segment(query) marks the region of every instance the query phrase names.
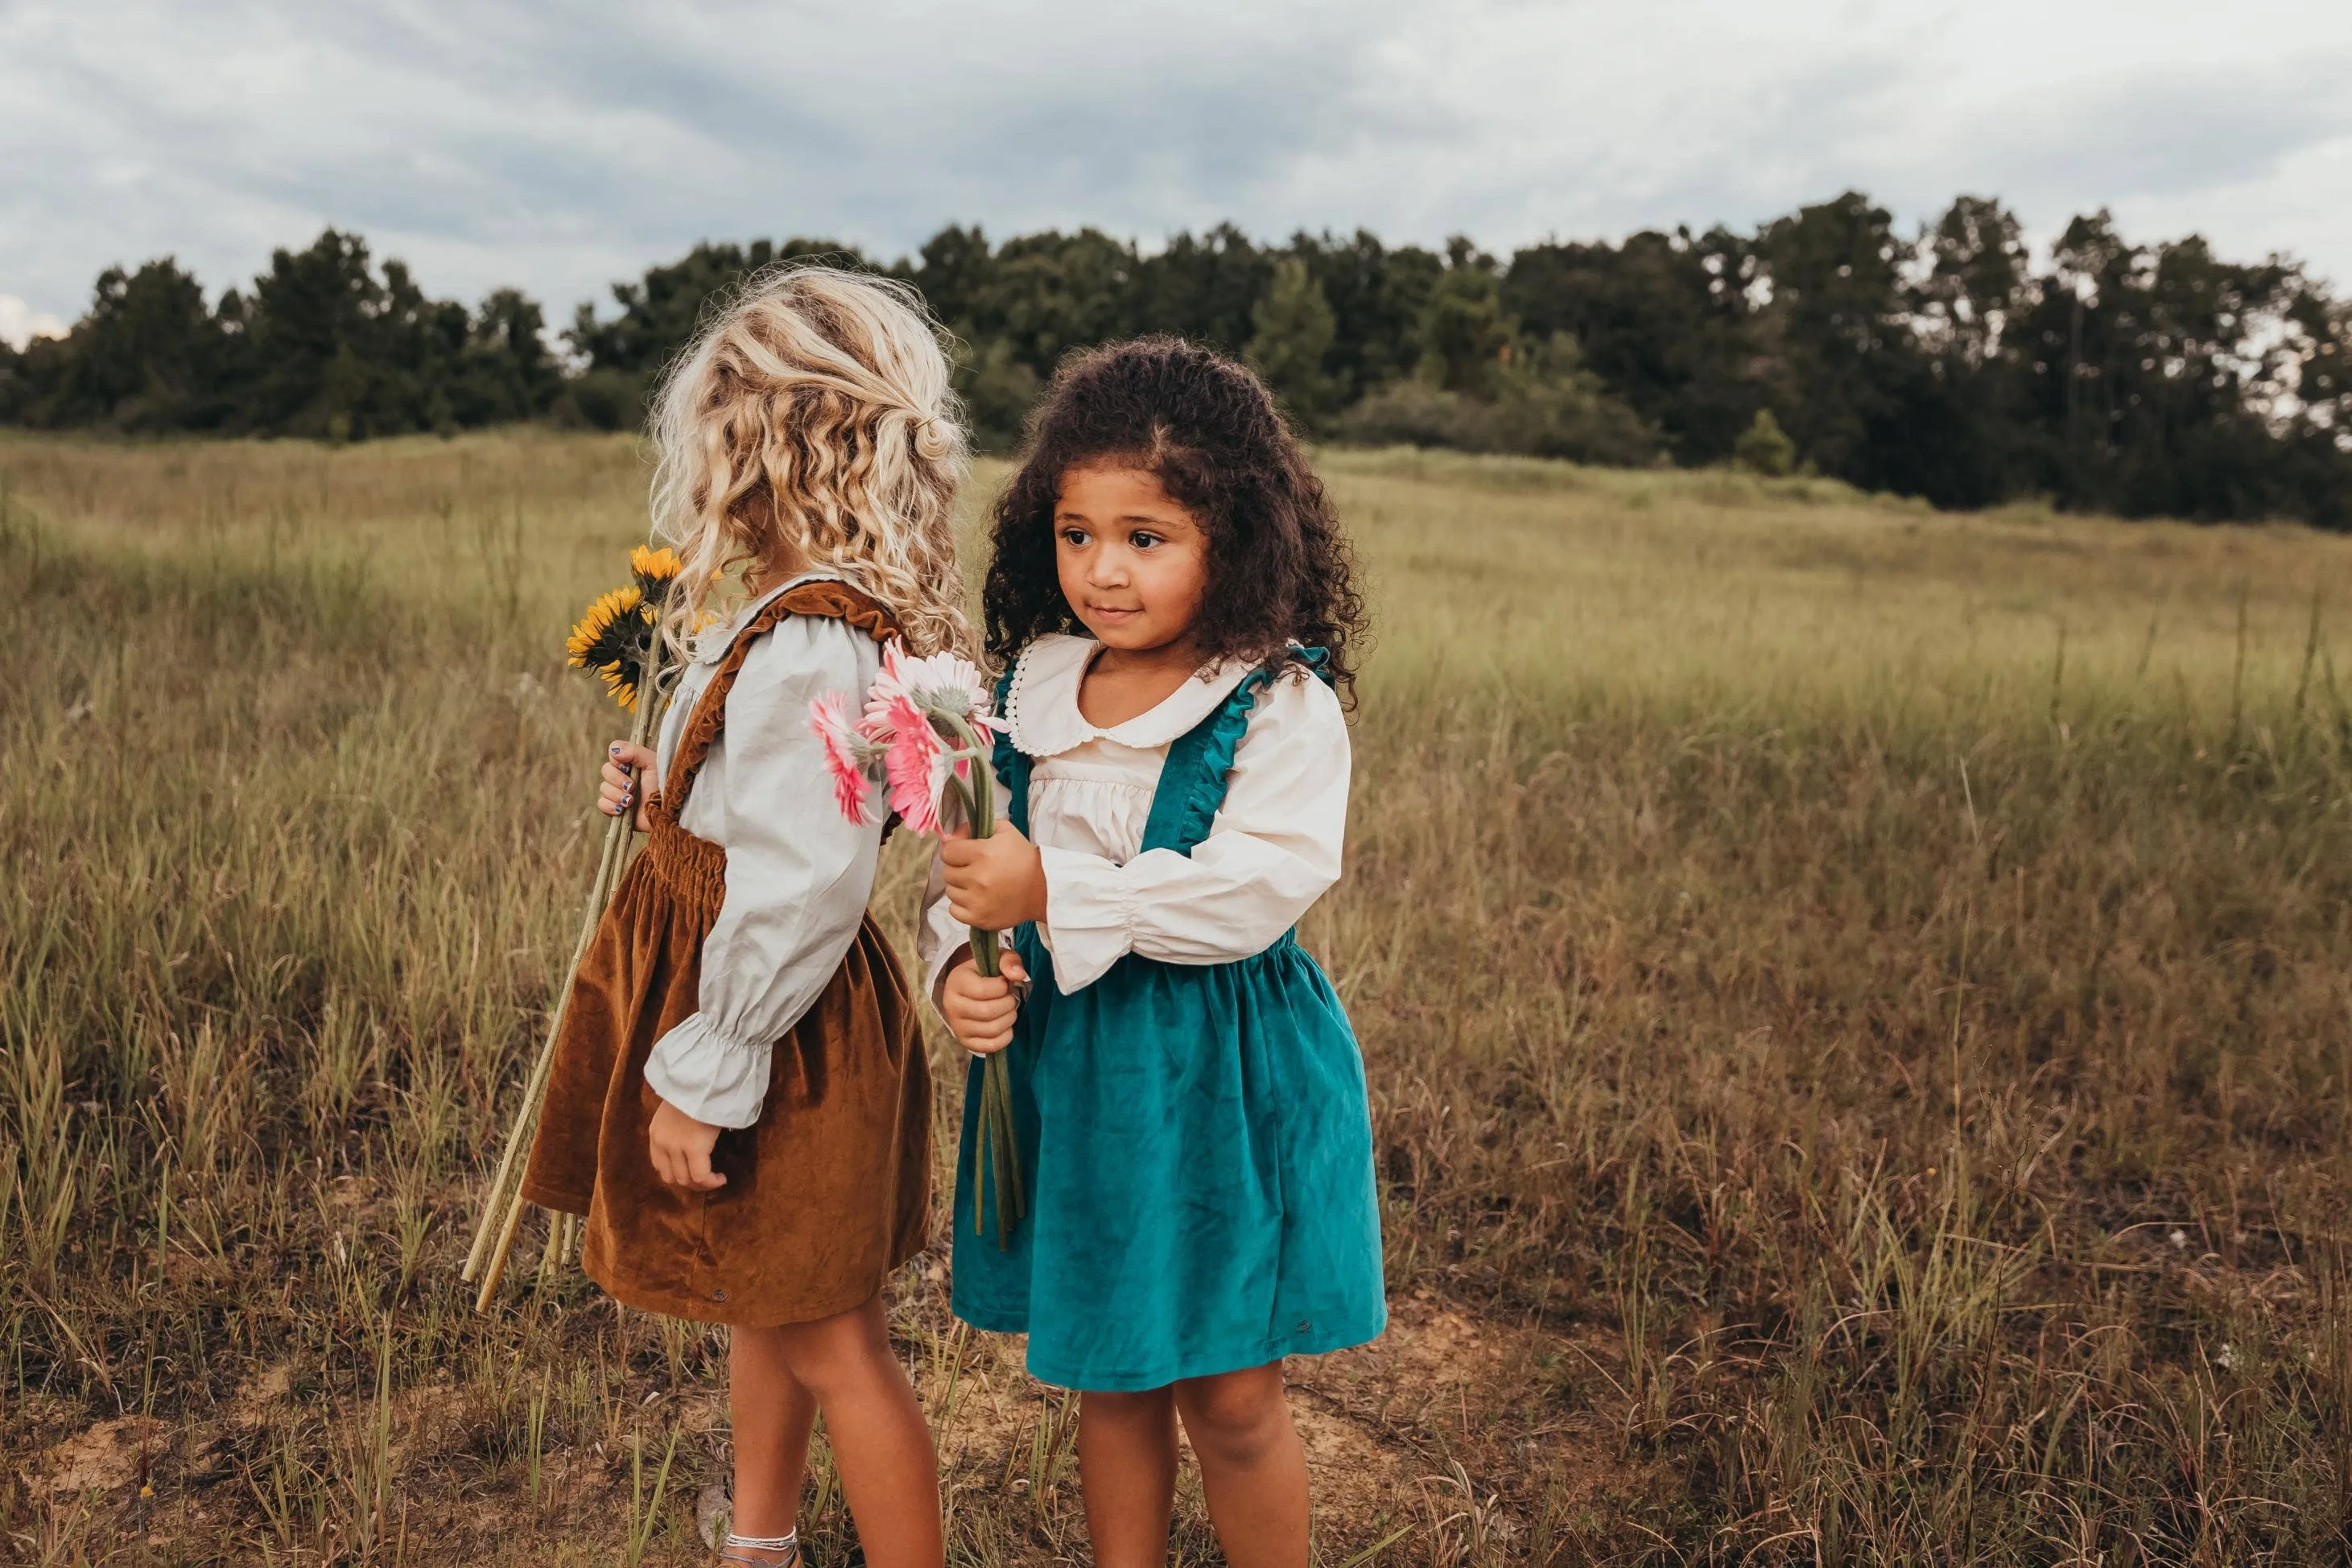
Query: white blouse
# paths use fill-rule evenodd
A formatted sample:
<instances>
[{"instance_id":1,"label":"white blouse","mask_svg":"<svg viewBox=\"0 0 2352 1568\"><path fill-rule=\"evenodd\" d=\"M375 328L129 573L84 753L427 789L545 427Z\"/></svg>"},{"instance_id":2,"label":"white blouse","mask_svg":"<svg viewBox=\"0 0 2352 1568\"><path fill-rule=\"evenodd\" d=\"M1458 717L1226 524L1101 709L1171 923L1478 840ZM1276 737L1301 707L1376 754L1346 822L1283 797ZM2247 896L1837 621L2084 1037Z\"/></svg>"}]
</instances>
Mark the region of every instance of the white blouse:
<instances>
[{"instance_id":1,"label":"white blouse","mask_svg":"<svg viewBox=\"0 0 2352 1568\"><path fill-rule=\"evenodd\" d=\"M1228 699L1252 667L1230 662L1187 682L1153 709L1115 726L1096 727L1080 712L1076 694L1098 644L1089 638L1050 634L1029 645L1020 658L1007 704L1012 741L1034 760L1029 804L1030 837L1038 847L1047 887L1047 910L1038 928L1063 994L1093 984L1128 952L1174 963L1213 964L1252 956L1277 941L1340 876L1350 763L1349 738L1339 701L1323 683L1302 671L1279 678L1257 700L1209 835L1188 857L1165 847L1139 853L1160 774L1171 744ZM950 911L936 856L918 944L935 1005L947 966L970 936Z\"/></svg>"},{"instance_id":2,"label":"white blouse","mask_svg":"<svg viewBox=\"0 0 2352 1568\"><path fill-rule=\"evenodd\" d=\"M772 1046L799 1022L833 976L860 928L876 875L882 828L848 821L838 809L807 714L811 700L837 689L860 704L878 672L881 650L871 637L835 617L789 616L752 644L726 698L724 728L709 751L679 815L680 827L725 849L725 890L719 912L703 944L698 1009L656 1041L646 1067L646 1081L661 1099L698 1121L737 1129L757 1122L769 1082ZM687 722L740 627L772 599L795 585L834 574L813 572L775 587L700 637L663 721L657 748L658 777L667 778Z\"/></svg>"}]
</instances>

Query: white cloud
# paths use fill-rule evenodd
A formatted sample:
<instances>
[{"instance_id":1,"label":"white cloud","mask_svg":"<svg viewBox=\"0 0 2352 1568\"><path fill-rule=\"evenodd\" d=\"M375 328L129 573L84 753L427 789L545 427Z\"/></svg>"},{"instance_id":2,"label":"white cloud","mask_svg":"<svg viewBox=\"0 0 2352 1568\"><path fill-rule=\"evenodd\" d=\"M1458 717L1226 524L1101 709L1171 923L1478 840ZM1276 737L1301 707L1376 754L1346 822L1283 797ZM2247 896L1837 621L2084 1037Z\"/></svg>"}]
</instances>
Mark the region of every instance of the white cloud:
<instances>
[{"instance_id":1,"label":"white cloud","mask_svg":"<svg viewBox=\"0 0 2352 1568\"><path fill-rule=\"evenodd\" d=\"M62 335L68 324L56 315L36 310L24 300L13 294L0 293L0 342L21 351L34 337Z\"/></svg>"},{"instance_id":2,"label":"white cloud","mask_svg":"<svg viewBox=\"0 0 2352 1568\"><path fill-rule=\"evenodd\" d=\"M23 0L0 9L0 274L43 312L77 314L100 268L172 253L218 291L334 223L408 260L435 292L470 297L511 281L542 298L551 315L703 237L827 236L898 255L949 220L983 222L993 235L1089 223L1146 240L1230 217L1261 236L1326 226L1429 243L1459 230L1492 247L1685 223L1745 226L1856 185L1917 222L1960 191L2004 196L2041 232L2103 205L2140 238L2201 230L2230 256L2288 248L2352 287L2352 98L2332 89L2352 68L2352 7L2324 0L2247 0L2221 14L2204 0L1665 0L1646 6L1578 0L1214 0L1125 6L1065 0L968 6L876 0L850 7L724 0L692 7L603 0L552 10L511 0L360 0L330 8L248 0L192 7L152 0Z\"/></svg>"}]
</instances>

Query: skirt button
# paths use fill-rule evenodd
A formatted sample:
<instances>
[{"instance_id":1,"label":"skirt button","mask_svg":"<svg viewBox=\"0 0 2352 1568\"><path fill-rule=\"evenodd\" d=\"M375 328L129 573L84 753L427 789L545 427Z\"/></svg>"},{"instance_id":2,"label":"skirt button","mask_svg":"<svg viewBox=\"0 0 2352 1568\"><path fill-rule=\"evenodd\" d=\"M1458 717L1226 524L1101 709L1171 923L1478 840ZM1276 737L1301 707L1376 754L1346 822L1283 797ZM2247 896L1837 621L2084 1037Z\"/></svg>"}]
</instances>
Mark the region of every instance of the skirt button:
<instances>
[{"instance_id":1,"label":"skirt button","mask_svg":"<svg viewBox=\"0 0 2352 1568\"><path fill-rule=\"evenodd\" d=\"M722 1289L713 1290L710 1298L714 1302L724 1303L728 1299L727 1292Z\"/></svg>"}]
</instances>

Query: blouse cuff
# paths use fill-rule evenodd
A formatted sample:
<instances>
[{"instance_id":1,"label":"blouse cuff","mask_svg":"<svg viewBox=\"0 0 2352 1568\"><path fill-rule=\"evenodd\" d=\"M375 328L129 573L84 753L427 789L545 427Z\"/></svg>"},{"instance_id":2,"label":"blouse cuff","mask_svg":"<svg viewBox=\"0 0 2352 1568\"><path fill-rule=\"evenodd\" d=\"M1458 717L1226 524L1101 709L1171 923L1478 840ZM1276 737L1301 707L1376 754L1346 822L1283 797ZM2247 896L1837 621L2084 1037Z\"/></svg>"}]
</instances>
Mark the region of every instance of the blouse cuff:
<instances>
[{"instance_id":1,"label":"blouse cuff","mask_svg":"<svg viewBox=\"0 0 2352 1568\"><path fill-rule=\"evenodd\" d=\"M733 1129L748 1128L759 1121L770 1077L772 1045L746 1043L729 1037L698 1013L679 1022L654 1045L645 1068L646 1082L660 1099L697 1121Z\"/></svg>"},{"instance_id":2,"label":"blouse cuff","mask_svg":"<svg viewBox=\"0 0 2352 1568\"><path fill-rule=\"evenodd\" d=\"M1051 954L1057 991L1066 995L1085 988L1104 974L1134 946L1132 895L1120 868L1101 856L1040 846L1038 851L1047 887L1046 914L1038 930Z\"/></svg>"}]
</instances>

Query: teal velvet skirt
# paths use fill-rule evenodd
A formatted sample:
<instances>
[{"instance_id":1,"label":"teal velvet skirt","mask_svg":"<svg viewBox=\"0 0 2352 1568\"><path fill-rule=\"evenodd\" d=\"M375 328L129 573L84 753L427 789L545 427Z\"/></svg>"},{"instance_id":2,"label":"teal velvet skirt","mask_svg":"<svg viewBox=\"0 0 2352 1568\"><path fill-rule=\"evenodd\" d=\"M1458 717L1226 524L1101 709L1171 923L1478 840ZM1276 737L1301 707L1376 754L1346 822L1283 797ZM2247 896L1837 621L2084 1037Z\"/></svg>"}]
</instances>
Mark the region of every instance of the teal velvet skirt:
<instances>
[{"instance_id":1,"label":"teal velvet skirt","mask_svg":"<svg viewBox=\"0 0 2352 1568\"><path fill-rule=\"evenodd\" d=\"M1030 928L1015 939L1034 984L1008 1058L1028 1210L1000 1248L993 1191L965 1159L957 1185L952 1308L981 1329L1028 1334L1028 1370L1045 1383L1087 1390L1139 1390L1360 1343L1379 1335L1386 1322L1378 1211L1363 1069L1354 1037L1327 977L1290 937L1245 961L1210 966L1174 965L1129 955L1096 984L1068 997L1054 994L1050 957ZM974 1061L965 1103L964 1148L973 1147L981 1064Z\"/></svg>"}]
</instances>

